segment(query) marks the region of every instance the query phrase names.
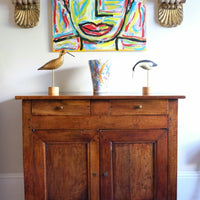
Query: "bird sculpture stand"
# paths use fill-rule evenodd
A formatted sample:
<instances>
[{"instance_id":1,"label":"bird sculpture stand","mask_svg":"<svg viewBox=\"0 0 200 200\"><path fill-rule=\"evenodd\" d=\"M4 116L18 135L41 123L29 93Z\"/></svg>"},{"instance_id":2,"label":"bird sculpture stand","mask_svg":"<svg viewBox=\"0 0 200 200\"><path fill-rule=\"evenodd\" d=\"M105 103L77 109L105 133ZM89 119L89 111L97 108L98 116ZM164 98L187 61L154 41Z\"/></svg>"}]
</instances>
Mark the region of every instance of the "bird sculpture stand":
<instances>
[{"instance_id":1,"label":"bird sculpture stand","mask_svg":"<svg viewBox=\"0 0 200 200\"><path fill-rule=\"evenodd\" d=\"M133 70L134 73L135 68L138 66L146 70L147 70L147 84L146 84L147 86L142 88L142 94L145 96L147 96L151 94L150 88L149 85L149 70L150 70L157 66L157 64L152 61L148 60L140 60L142 61L138 61L134 66L132 70Z\"/></svg>"},{"instance_id":2,"label":"bird sculpture stand","mask_svg":"<svg viewBox=\"0 0 200 200\"><path fill-rule=\"evenodd\" d=\"M51 96L59 96L59 87L55 86L54 85L54 81L55 83L54 78L54 69L52 69L52 87L48 87L48 95Z\"/></svg>"},{"instance_id":3,"label":"bird sculpture stand","mask_svg":"<svg viewBox=\"0 0 200 200\"><path fill-rule=\"evenodd\" d=\"M52 86L50 87L48 87L48 95L51 96L59 96L59 87L55 86L54 85L54 70L62 66L64 62L64 55L67 53L72 56L74 57L75 56L65 50L61 50L59 57L55 59L51 60L37 70L52 70Z\"/></svg>"},{"instance_id":4,"label":"bird sculpture stand","mask_svg":"<svg viewBox=\"0 0 200 200\"><path fill-rule=\"evenodd\" d=\"M150 92L151 88L149 86L149 70L147 70L147 86L142 88L143 95L150 95L151 91Z\"/></svg>"}]
</instances>

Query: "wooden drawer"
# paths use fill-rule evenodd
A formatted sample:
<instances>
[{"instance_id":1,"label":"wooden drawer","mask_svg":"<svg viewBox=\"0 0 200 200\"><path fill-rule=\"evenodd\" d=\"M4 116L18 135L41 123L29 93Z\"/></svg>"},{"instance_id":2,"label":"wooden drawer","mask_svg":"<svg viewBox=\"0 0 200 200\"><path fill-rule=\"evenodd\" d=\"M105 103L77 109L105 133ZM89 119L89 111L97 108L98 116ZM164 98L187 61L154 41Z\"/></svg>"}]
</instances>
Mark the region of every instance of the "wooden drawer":
<instances>
[{"instance_id":1,"label":"wooden drawer","mask_svg":"<svg viewBox=\"0 0 200 200\"><path fill-rule=\"evenodd\" d=\"M33 101L32 102L32 115L89 115L90 113L90 101L88 100L35 100Z\"/></svg>"},{"instance_id":2,"label":"wooden drawer","mask_svg":"<svg viewBox=\"0 0 200 200\"><path fill-rule=\"evenodd\" d=\"M160 115L167 114L168 112L168 101L166 100L111 100L111 115Z\"/></svg>"}]
</instances>

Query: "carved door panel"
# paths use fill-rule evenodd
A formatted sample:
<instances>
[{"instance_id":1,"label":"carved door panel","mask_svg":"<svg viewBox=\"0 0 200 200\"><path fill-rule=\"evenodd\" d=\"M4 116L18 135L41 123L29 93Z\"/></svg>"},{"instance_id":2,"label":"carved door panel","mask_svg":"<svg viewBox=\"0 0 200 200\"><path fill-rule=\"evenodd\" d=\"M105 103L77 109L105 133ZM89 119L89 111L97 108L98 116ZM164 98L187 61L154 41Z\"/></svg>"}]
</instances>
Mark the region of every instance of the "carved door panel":
<instances>
[{"instance_id":1,"label":"carved door panel","mask_svg":"<svg viewBox=\"0 0 200 200\"><path fill-rule=\"evenodd\" d=\"M97 131L65 130L42 130L38 131L35 131L33 135L33 155L34 163L33 161L34 175L34 195L36 200L79 200L98 199L99 195L99 147L99 137ZM94 198L90 198L92 193Z\"/></svg>"},{"instance_id":2,"label":"carved door panel","mask_svg":"<svg viewBox=\"0 0 200 200\"><path fill-rule=\"evenodd\" d=\"M146 199L151 200L163 200L167 199L167 131L163 130L130 130L126 131L120 130L119 131L113 130L106 130L104 131L100 131L100 153L101 193L101 200L131 200L133 199L142 200Z\"/></svg>"}]
</instances>

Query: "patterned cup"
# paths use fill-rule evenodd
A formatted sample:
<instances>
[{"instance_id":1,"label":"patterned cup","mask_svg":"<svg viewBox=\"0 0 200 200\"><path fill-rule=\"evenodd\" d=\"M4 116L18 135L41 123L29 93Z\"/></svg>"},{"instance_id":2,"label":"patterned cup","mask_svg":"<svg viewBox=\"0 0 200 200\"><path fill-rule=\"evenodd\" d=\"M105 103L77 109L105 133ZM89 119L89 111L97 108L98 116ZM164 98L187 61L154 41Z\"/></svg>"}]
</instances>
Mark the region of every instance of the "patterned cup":
<instances>
[{"instance_id":1,"label":"patterned cup","mask_svg":"<svg viewBox=\"0 0 200 200\"><path fill-rule=\"evenodd\" d=\"M99 94L99 93L103 93L107 92L109 78L110 74L110 70L111 62L108 60L99 59L97 60L89 60L89 63L91 74L93 86L93 92Z\"/></svg>"}]
</instances>

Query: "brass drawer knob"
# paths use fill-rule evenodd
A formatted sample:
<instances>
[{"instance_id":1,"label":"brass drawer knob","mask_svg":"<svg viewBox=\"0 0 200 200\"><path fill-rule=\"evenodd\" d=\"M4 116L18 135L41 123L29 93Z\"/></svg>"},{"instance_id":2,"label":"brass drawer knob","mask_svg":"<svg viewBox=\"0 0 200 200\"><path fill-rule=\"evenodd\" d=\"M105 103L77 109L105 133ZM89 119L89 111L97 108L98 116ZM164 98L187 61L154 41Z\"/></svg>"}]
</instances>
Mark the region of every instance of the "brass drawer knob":
<instances>
[{"instance_id":1,"label":"brass drawer knob","mask_svg":"<svg viewBox=\"0 0 200 200\"><path fill-rule=\"evenodd\" d=\"M59 110L63 110L65 108L62 106L57 106L56 109Z\"/></svg>"},{"instance_id":2,"label":"brass drawer knob","mask_svg":"<svg viewBox=\"0 0 200 200\"><path fill-rule=\"evenodd\" d=\"M138 105L134 107L137 109L142 109L144 107L142 105Z\"/></svg>"}]
</instances>

